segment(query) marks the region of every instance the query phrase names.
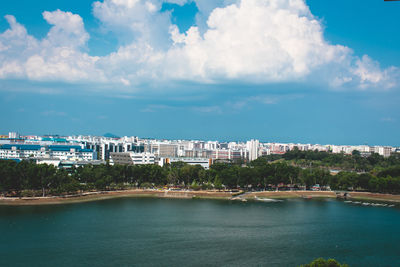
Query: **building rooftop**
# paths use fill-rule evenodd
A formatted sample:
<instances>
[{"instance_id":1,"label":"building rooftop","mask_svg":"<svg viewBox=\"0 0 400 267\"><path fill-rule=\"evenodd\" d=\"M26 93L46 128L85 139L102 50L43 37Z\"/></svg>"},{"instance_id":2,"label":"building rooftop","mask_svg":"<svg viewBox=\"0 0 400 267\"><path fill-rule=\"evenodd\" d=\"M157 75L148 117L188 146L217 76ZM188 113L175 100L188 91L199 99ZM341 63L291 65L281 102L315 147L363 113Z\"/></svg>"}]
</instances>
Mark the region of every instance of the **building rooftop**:
<instances>
[{"instance_id":1,"label":"building rooftop","mask_svg":"<svg viewBox=\"0 0 400 267\"><path fill-rule=\"evenodd\" d=\"M16 144L2 144L4 145L0 145L0 148L3 149L7 149L11 150L13 148L11 147L16 147L16 149L21 150L40 150L41 148L41 146L39 145L34 145Z\"/></svg>"}]
</instances>

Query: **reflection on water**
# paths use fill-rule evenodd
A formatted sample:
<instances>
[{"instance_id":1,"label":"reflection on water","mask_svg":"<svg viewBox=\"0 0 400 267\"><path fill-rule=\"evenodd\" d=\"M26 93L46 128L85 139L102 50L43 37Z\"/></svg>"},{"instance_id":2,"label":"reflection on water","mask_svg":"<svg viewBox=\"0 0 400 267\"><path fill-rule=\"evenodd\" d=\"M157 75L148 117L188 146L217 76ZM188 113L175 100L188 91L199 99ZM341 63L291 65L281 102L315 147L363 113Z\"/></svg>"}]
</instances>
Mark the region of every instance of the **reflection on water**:
<instances>
[{"instance_id":1,"label":"reflection on water","mask_svg":"<svg viewBox=\"0 0 400 267\"><path fill-rule=\"evenodd\" d=\"M241 202L210 200L137 199L127 198L77 204L44 206L14 207L0 207L0 266L16 265L21 266L155 266L296 266L302 263L306 263L317 257L334 258L355 266L400 266L400 256L398 246L400 239L400 210L396 208L364 206L333 200L287 200L280 202Z\"/></svg>"}]
</instances>

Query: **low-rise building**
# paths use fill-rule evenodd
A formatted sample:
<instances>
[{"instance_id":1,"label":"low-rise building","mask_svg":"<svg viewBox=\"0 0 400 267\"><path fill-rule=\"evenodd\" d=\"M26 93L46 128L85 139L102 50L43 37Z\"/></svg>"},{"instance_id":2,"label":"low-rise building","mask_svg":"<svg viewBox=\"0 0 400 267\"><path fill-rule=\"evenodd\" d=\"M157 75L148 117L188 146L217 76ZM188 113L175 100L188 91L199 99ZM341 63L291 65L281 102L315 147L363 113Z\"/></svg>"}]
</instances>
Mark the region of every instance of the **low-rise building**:
<instances>
[{"instance_id":1,"label":"low-rise building","mask_svg":"<svg viewBox=\"0 0 400 267\"><path fill-rule=\"evenodd\" d=\"M177 157L175 158L160 158L158 163L160 166L164 166L164 165L173 163L174 162L183 162L190 165L199 165L205 169L209 169L212 163L212 159L198 158L189 158Z\"/></svg>"},{"instance_id":2,"label":"low-rise building","mask_svg":"<svg viewBox=\"0 0 400 267\"><path fill-rule=\"evenodd\" d=\"M83 160L96 160L96 153L92 150L88 149L84 149L79 146L57 145L44 146L40 145L24 144L4 144L0 146L0 159L49 159L70 160L74 160L78 161Z\"/></svg>"}]
</instances>

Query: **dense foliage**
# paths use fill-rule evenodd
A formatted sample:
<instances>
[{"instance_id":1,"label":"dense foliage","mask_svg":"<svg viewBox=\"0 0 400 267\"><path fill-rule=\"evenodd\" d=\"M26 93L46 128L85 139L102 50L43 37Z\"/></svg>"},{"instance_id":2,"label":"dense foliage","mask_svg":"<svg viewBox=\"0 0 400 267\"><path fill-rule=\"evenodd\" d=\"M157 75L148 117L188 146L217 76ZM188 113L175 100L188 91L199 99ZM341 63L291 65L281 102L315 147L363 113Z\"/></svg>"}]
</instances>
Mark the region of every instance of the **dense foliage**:
<instances>
[{"instance_id":1,"label":"dense foliage","mask_svg":"<svg viewBox=\"0 0 400 267\"><path fill-rule=\"evenodd\" d=\"M323 188L328 186L335 190L355 190L388 193L400 193L400 164L397 157L387 159L372 155L373 158L378 158L370 172L359 173L352 171L341 171L335 175L331 174L327 168L312 165L306 168L295 164L292 159L306 158L312 163L327 157L325 152L305 152L296 151L285 154L282 159L271 161L271 157L263 157L256 160L247 165L239 165L231 163L214 163L208 171L198 165L192 166L179 161L163 167L156 165L90 165L66 170L43 164L37 165L28 161L17 162L9 160L0 160L0 192L6 195L24 196L37 195L57 195L81 191L100 190L112 190L136 187L147 188L166 186L177 186L196 190L201 189L234 189L239 188L249 190L283 190L304 188L309 189L314 185L318 184ZM354 159L360 155L338 156ZM332 153L329 157L338 157Z\"/></svg>"},{"instance_id":2,"label":"dense foliage","mask_svg":"<svg viewBox=\"0 0 400 267\"><path fill-rule=\"evenodd\" d=\"M343 153L335 153L312 151L301 151L296 148L290 151L289 151L282 155L275 155L267 156L274 160L279 159L284 159L293 163L297 166L307 167L311 165L315 167L321 167L334 168L351 171L366 172L373 170L375 168L387 168L391 166L400 165L400 155L396 154L386 158L376 153L374 153L364 158L359 151L354 151L350 156Z\"/></svg>"},{"instance_id":3,"label":"dense foliage","mask_svg":"<svg viewBox=\"0 0 400 267\"><path fill-rule=\"evenodd\" d=\"M308 264L302 265L299 267L349 267L349 265L345 264L341 264L337 261L333 259L330 259L326 260L322 258L320 258L316 259Z\"/></svg>"}]
</instances>

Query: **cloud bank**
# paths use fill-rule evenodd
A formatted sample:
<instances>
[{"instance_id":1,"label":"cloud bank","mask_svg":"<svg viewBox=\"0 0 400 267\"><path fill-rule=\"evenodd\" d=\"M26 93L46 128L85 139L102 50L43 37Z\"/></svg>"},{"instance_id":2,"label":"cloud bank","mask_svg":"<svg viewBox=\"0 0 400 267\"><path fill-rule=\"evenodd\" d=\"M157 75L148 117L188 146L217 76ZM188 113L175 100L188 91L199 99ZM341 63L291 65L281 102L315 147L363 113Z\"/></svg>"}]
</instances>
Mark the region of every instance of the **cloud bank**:
<instances>
[{"instance_id":1,"label":"cloud bank","mask_svg":"<svg viewBox=\"0 0 400 267\"><path fill-rule=\"evenodd\" d=\"M398 85L400 70L396 67L382 69L378 63L366 55L360 58L355 56L351 48L341 45L330 44L324 37L322 24L310 11L304 0L195 0L199 11L196 17L196 23L186 32L180 32L178 27L172 23L170 11L162 11L162 3L186 4L187 0L105 0L93 2L93 13L105 29L114 33L121 43L117 50L105 56L89 56L87 44L90 37L84 26L82 18L77 14L58 10L43 12L43 17L51 26L47 36L40 40L28 34L26 28L11 15L5 17L11 27L0 35L0 79L21 79L37 81L56 81L74 83L112 84L125 89L138 88L143 84L151 84L187 81L206 84L222 84L238 82L252 84L265 84L286 82L317 83L331 88L388 89Z\"/></svg>"}]
</instances>

